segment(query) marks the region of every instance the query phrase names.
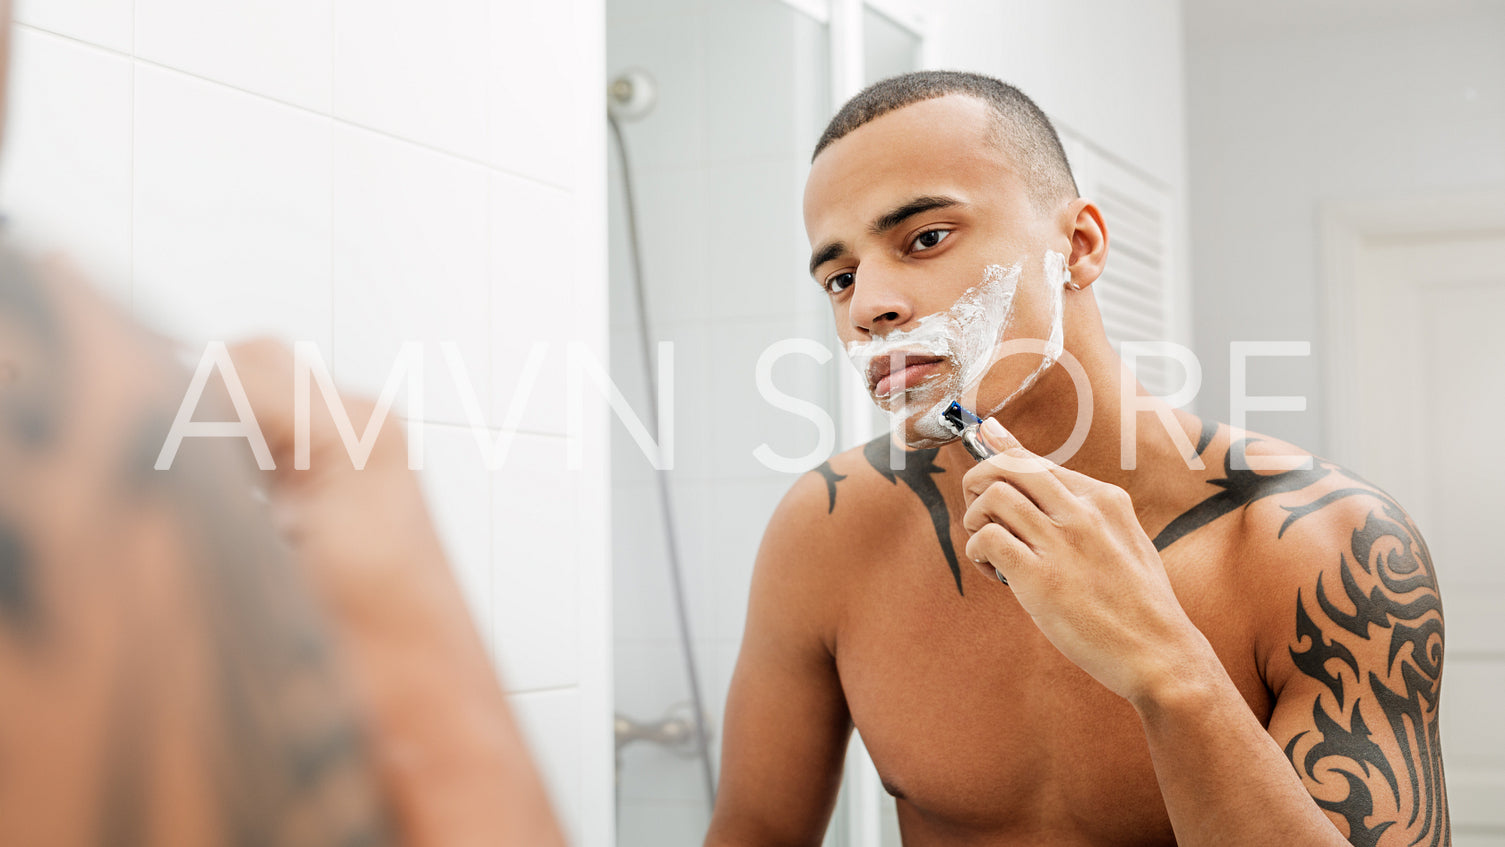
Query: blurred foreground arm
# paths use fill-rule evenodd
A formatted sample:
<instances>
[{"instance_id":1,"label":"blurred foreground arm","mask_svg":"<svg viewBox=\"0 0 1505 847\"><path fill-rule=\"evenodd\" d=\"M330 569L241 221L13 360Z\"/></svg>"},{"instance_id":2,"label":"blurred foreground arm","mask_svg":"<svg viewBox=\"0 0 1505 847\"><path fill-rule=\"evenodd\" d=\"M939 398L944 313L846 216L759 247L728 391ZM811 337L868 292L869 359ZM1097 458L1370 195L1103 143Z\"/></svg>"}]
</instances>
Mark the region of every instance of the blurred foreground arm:
<instances>
[{"instance_id":1,"label":"blurred foreground arm","mask_svg":"<svg viewBox=\"0 0 1505 847\"><path fill-rule=\"evenodd\" d=\"M296 845L545 845L562 843L547 802L453 582L411 474L406 469L397 426L382 435L364 472L351 469L321 403L313 405L311 470L292 472L291 359L281 347L260 342L234 351L237 369L280 469L264 480L283 538L273 528L273 514L249 495L254 479L243 440L187 439L169 471L153 469L187 380L162 343L139 331L59 267L31 268L10 252L0 252L0 621L0 844Z\"/></svg>"}]
</instances>

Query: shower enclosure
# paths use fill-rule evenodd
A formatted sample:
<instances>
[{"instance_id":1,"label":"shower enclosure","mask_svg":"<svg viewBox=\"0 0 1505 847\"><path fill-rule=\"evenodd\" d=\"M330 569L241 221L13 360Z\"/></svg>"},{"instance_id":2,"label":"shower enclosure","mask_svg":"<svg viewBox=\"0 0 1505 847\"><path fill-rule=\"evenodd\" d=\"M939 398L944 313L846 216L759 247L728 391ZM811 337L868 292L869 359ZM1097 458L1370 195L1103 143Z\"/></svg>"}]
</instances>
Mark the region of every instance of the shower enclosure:
<instances>
[{"instance_id":1,"label":"shower enclosure","mask_svg":"<svg viewBox=\"0 0 1505 847\"><path fill-rule=\"evenodd\" d=\"M828 0L608 0L608 71L616 129L610 163L611 378L643 426L613 426L613 508L615 673L618 749L618 845L699 845L708 825L725 696L741 637L752 565L764 524L798 472L876 434L879 420L838 351L824 294L808 278L800 200L811 149L838 102L873 80L920 66L920 24L900 3ZM827 845L897 843L876 777L856 741ZM653 426L656 410L673 429L672 466L656 469L654 442L667 428ZM831 415L820 421L793 401L814 404Z\"/></svg>"}]
</instances>

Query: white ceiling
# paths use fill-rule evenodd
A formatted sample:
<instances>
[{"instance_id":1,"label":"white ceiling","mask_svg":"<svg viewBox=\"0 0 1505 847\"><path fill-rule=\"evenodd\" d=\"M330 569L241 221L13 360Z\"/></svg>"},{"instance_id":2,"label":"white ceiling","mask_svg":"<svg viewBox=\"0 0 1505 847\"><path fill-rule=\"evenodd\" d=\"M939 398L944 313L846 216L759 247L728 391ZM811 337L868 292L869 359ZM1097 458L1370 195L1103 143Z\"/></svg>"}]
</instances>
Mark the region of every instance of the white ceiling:
<instances>
[{"instance_id":1,"label":"white ceiling","mask_svg":"<svg viewBox=\"0 0 1505 847\"><path fill-rule=\"evenodd\" d=\"M1187 36L1194 43L1217 43L1282 35L1320 34L1358 28L1403 25L1471 15L1505 13L1505 0L1183 0Z\"/></svg>"}]
</instances>

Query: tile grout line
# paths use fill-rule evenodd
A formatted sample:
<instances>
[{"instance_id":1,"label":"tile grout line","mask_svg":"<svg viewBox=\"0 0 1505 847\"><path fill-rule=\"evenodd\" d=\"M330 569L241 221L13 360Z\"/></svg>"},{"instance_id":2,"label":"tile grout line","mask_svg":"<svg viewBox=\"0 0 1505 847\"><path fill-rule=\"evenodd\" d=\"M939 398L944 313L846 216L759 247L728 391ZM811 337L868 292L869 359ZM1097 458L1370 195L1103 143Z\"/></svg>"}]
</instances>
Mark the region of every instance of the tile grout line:
<instances>
[{"instance_id":1,"label":"tile grout line","mask_svg":"<svg viewBox=\"0 0 1505 847\"><path fill-rule=\"evenodd\" d=\"M488 171L566 194L572 193L572 188L488 162L353 120L322 112L285 100L166 64L31 24L19 23L14 25L150 67L188 78L329 121L335 125L367 132L461 162L482 168Z\"/></svg>"}]
</instances>

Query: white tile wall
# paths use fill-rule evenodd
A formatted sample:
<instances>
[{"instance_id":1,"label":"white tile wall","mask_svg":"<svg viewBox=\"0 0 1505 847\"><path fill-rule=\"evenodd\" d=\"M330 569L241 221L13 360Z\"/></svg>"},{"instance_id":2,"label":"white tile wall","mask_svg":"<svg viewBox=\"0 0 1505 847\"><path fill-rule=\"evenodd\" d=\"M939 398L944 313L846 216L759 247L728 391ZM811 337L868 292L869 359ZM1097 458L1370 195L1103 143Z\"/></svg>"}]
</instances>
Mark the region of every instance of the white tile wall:
<instances>
[{"instance_id":1,"label":"white tile wall","mask_svg":"<svg viewBox=\"0 0 1505 847\"><path fill-rule=\"evenodd\" d=\"M788 489L791 481L788 477L772 476L764 479L731 481L719 487L708 511L707 530L722 552L717 557L712 586L713 624L703 632L709 638L721 639L734 645L741 641L746 618L748 595L756 553L765 526Z\"/></svg>"},{"instance_id":2,"label":"white tile wall","mask_svg":"<svg viewBox=\"0 0 1505 847\"><path fill-rule=\"evenodd\" d=\"M809 167L803 157L787 156L772 159L718 164L707 173L707 229L710 255L717 257L715 285L709 286L712 317L717 319L770 318L788 321L791 315L816 309L828 312L827 299L808 274L809 242L803 226L801 200Z\"/></svg>"},{"instance_id":3,"label":"white tile wall","mask_svg":"<svg viewBox=\"0 0 1505 847\"><path fill-rule=\"evenodd\" d=\"M425 436L425 495L476 622L496 661L573 843L601 847L615 843L612 787L608 437L605 407L593 391L584 396L583 470L566 469L563 368L565 344L575 341L606 362L604 76L604 8L592 0L524 4L483 0L266 0L251 4L210 0L19 0L16 14L8 153L0 197L12 231L36 245L64 242L85 270L144 317L191 344L263 333L315 341L340 382L369 394L382 387L401 341L425 344L427 406L411 426ZM554 348L511 454L498 471L486 467L437 344L458 343L483 423L498 424L513 390L520 343L547 339Z\"/></svg>"},{"instance_id":4,"label":"white tile wall","mask_svg":"<svg viewBox=\"0 0 1505 847\"><path fill-rule=\"evenodd\" d=\"M617 639L650 639L669 640L677 638L671 592L672 588L666 563L667 550L657 492L653 482L629 485L618 483L614 488L612 549L631 552L616 559L614 587L616 612L614 622ZM695 505L683 497L675 497L673 502L682 526L690 513L685 507ZM692 606L703 605L706 598L703 594L688 597Z\"/></svg>"},{"instance_id":5,"label":"white tile wall","mask_svg":"<svg viewBox=\"0 0 1505 847\"><path fill-rule=\"evenodd\" d=\"M584 759L579 728L582 719L581 696L576 689L513 694L510 703L551 796L551 800L570 844L588 844L585 818L593 803L586 796L588 776L581 764Z\"/></svg>"},{"instance_id":6,"label":"white tile wall","mask_svg":"<svg viewBox=\"0 0 1505 847\"><path fill-rule=\"evenodd\" d=\"M504 679L509 690L518 691L567 686L580 682L578 651L579 590L594 587L581 584L574 564L579 555L574 542L579 534L576 523L601 521L604 516L581 513L572 506L579 500L580 475L568 472L563 439L519 433L504 463L492 473L492 497L494 638Z\"/></svg>"},{"instance_id":7,"label":"white tile wall","mask_svg":"<svg viewBox=\"0 0 1505 847\"><path fill-rule=\"evenodd\" d=\"M382 389L403 343L421 342L425 369L424 419L464 425L469 422L441 344L456 345L481 410L487 408L490 346L487 204L487 172L484 167L357 127L336 126L333 139L333 231L332 254L335 376L343 383L374 393Z\"/></svg>"},{"instance_id":8,"label":"white tile wall","mask_svg":"<svg viewBox=\"0 0 1505 847\"><path fill-rule=\"evenodd\" d=\"M659 845L695 845L703 842L710 816L703 800L686 801L635 801L624 804L621 811L619 847L655 847Z\"/></svg>"},{"instance_id":9,"label":"white tile wall","mask_svg":"<svg viewBox=\"0 0 1505 847\"><path fill-rule=\"evenodd\" d=\"M672 376L674 435L673 475L678 479L702 479L709 476L718 445L721 424L714 409L707 402L720 360L715 354L717 339L715 328L700 323L660 324L653 326L654 342L651 347L653 373L659 377L660 343L672 344ZM650 399L643 370L640 336L635 327L613 330L611 341L611 377L637 418L646 428L648 408L657 408L657 395ZM631 436L619 416L613 412L612 445L614 479L630 482L647 481L655 471L643 451ZM670 386L668 380L659 380L660 393L667 398Z\"/></svg>"},{"instance_id":10,"label":"white tile wall","mask_svg":"<svg viewBox=\"0 0 1505 847\"><path fill-rule=\"evenodd\" d=\"M715 61L707 61L704 79L707 159L729 161L762 156L809 156L813 143L803 111L818 80L813 76L802 78L795 75L802 67L794 57L802 54L795 40L797 33L820 30L820 25L782 3L768 2L709 3L704 18L704 42L715 47ZM768 91L792 94L778 109L768 107Z\"/></svg>"},{"instance_id":11,"label":"white tile wall","mask_svg":"<svg viewBox=\"0 0 1505 847\"><path fill-rule=\"evenodd\" d=\"M653 168L646 165L652 145L646 125L626 124L623 129L632 168L634 198L642 252L640 256L649 310L656 334L667 323L702 322L709 316L714 289L745 264L746 243L739 245L740 249L715 254L710 251L709 224L718 206L738 200L708 193L708 176L704 168ZM624 284L613 289L613 328L636 327L637 321L636 302L626 284L631 276L618 277ZM614 157L612 192L616 208L625 215L626 199ZM623 265L623 274L631 272L631 265Z\"/></svg>"},{"instance_id":12,"label":"white tile wall","mask_svg":"<svg viewBox=\"0 0 1505 847\"><path fill-rule=\"evenodd\" d=\"M492 563L491 495L489 474L478 458L478 448L468 428L409 422L408 426L422 429L424 457L419 475L426 500L455 576L464 593L479 634L491 655L496 656L495 632L486 624L495 619L495 573Z\"/></svg>"},{"instance_id":13,"label":"white tile wall","mask_svg":"<svg viewBox=\"0 0 1505 847\"><path fill-rule=\"evenodd\" d=\"M486 85L491 62L487 0L432 0L423 4L408 0L334 0L333 109L337 117L472 158L484 159L486 151ZM555 49L564 49L559 41L553 41Z\"/></svg>"},{"instance_id":14,"label":"white tile wall","mask_svg":"<svg viewBox=\"0 0 1505 847\"><path fill-rule=\"evenodd\" d=\"M580 233L575 225L570 193L509 174L492 174L489 184L489 276L492 298L489 304L492 346L490 366L492 422L504 426L515 403L521 411L520 428L533 432L563 434L566 430L565 408L566 362L570 343L584 340L577 314L577 288L587 282L578 263ZM542 369L525 395L522 380L524 366L537 344L545 344Z\"/></svg>"},{"instance_id":15,"label":"white tile wall","mask_svg":"<svg viewBox=\"0 0 1505 847\"><path fill-rule=\"evenodd\" d=\"M616 710L631 720L645 724L688 713L690 699L682 653L677 639L657 639L649 641L619 643L616 653L616 665L621 695L617 698ZM662 746L642 741L629 743L620 753L624 777L619 794L625 800L661 800L704 801L703 777L696 763Z\"/></svg>"},{"instance_id":16,"label":"white tile wall","mask_svg":"<svg viewBox=\"0 0 1505 847\"><path fill-rule=\"evenodd\" d=\"M255 4L230 0L135 0L135 56L326 114L330 110L332 85L332 24L333 0L259 0Z\"/></svg>"},{"instance_id":17,"label":"white tile wall","mask_svg":"<svg viewBox=\"0 0 1505 847\"><path fill-rule=\"evenodd\" d=\"M743 479L764 478L772 472L790 482L787 474L774 472L755 456L755 450L765 443L777 456L792 460L807 456L819 446L819 428L807 416L777 407L763 396L755 382L759 360L776 345L788 339L812 340L814 319L791 314L782 319L750 320L728 325L736 328L719 334L717 379L711 385L710 400L716 410L718 447L712 457L712 474L719 479ZM802 353L778 354L771 371L772 387L783 395L814 403L829 411L828 388L839 368L849 367L840 349L826 348L832 355L824 364ZM807 463L806 470L825 459L819 456Z\"/></svg>"},{"instance_id":18,"label":"white tile wall","mask_svg":"<svg viewBox=\"0 0 1505 847\"><path fill-rule=\"evenodd\" d=\"M273 331L288 338L315 341L328 358L331 330L330 244L331 126L328 119L173 71L140 64L135 70L134 294L138 312L193 344Z\"/></svg>"},{"instance_id":19,"label":"white tile wall","mask_svg":"<svg viewBox=\"0 0 1505 847\"><path fill-rule=\"evenodd\" d=\"M613 21L609 34L610 71L614 75L631 68L646 69L656 84L656 101L649 119L626 123L635 168L692 168L700 166L704 157L705 123L704 36L698 15L665 15ZM626 4L612 3L617 9Z\"/></svg>"},{"instance_id":20,"label":"white tile wall","mask_svg":"<svg viewBox=\"0 0 1505 847\"><path fill-rule=\"evenodd\" d=\"M15 0L14 19L19 22L113 50L130 52L132 43L132 0Z\"/></svg>"},{"instance_id":21,"label":"white tile wall","mask_svg":"<svg viewBox=\"0 0 1505 847\"><path fill-rule=\"evenodd\" d=\"M576 78L569 53L557 47L578 35L574 4L561 2L490 3L488 42L491 60L486 97L486 160L516 173L568 188L574 187L579 156L600 154L596 147L582 147L581 126L559 114L557 102L562 93L604 106L604 80Z\"/></svg>"},{"instance_id":22,"label":"white tile wall","mask_svg":"<svg viewBox=\"0 0 1505 847\"><path fill-rule=\"evenodd\" d=\"M70 256L121 303L130 302L132 105L131 62L118 54L27 27L15 27L13 34L13 75L7 117L5 167L0 179L0 204L10 217L12 231L44 247L70 245Z\"/></svg>"}]
</instances>

